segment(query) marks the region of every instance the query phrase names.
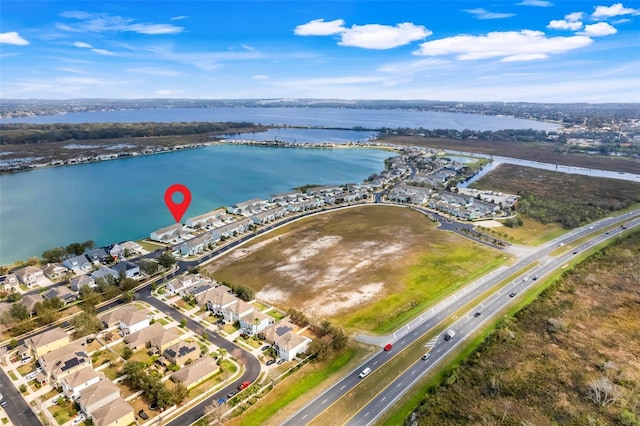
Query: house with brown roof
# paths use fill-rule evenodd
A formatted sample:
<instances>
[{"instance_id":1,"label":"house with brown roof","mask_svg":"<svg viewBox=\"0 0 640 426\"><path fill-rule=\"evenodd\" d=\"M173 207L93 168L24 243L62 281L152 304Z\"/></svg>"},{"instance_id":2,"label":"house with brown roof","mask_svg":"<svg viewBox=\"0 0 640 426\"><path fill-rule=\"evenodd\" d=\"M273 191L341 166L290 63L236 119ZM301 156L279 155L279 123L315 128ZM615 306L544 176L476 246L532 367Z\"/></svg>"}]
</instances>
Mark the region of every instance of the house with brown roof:
<instances>
[{"instance_id":1,"label":"house with brown roof","mask_svg":"<svg viewBox=\"0 0 640 426\"><path fill-rule=\"evenodd\" d=\"M60 382L64 394L69 398L73 400L77 399L80 395L80 392L84 389L95 384L104 379L104 374L101 372L96 372L91 366L87 366L62 379Z\"/></svg>"},{"instance_id":2,"label":"house with brown roof","mask_svg":"<svg viewBox=\"0 0 640 426\"><path fill-rule=\"evenodd\" d=\"M273 345L277 352L279 357L289 361L293 359L299 354L305 352L308 346L311 342L311 339L296 333L297 327L286 318L272 325L271 325L260 333L265 339L269 343Z\"/></svg>"},{"instance_id":3,"label":"house with brown roof","mask_svg":"<svg viewBox=\"0 0 640 426\"><path fill-rule=\"evenodd\" d=\"M59 286L51 288L50 290L44 293L44 297L48 299L58 298L60 300L66 305L75 301L78 300L78 294L70 289L63 285L59 285Z\"/></svg>"},{"instance_id":4,"label":"house with brown roof","mask_svg":"<svg viewBox=\"0 0 640 426\"><path fill-rule=\"evenodd\" d=\"M162 332L155 335L149 339L149 343L151 347L156 349L158 352L162 353L166 349L171 346L180 342L181 335L177 332L175 327L168 329L162 329Z\"/></svg>"},{"instance_id":5,"label":"house with brown roof","mask_svg":"<svg viewBox=\"0 0 640 426\"><path fill-rule=\"evenodd\" d=\"M74 342L66 346L61 347L53 351L40 356L38 359L39 365L43 368L43 372L50 383L54 386L58 386L61 380L79 370L87 366L91 366L91 359L86 352L84 347L78 342Z\"/></svg>"},{"instance_id":6,"label":"house with brown roof","mask_svg":"<svg viewBox=\"0 0 640 426\"><path fill-rule=\"evenodd\" d=\"M261 312L254 309L250 312L239 319L240 326L244 333L251 335L255 335L259 333L275 322L274 318Z\"/></svg>"},{"instance_id":7,"label":"house with brown roof","mask_svg":"<svg viewBox=\"0 0 640 426\"><path fill-rule=\"evenodd\" d=\"M35 315L35 307L37 303L42 303L45 299L39 294L26 294L19 303L25 306L26 310L29 315Z\"/></svg>"},{"instance_id":8,"label":"house with brown roof","mask_svg":"<svg viewBox=\"0 0 640 426\"><path fill-rule=\"evenodd\" d=\"M149 319L146 314L150 313L145 309L138 309L134 304L130 304L108 312L99 316L99 319L102 321L105 328L109 328L117 326L123 331L123 334L129 333L133 333L149 326Z\"/></svg>"},{"instance_id":9,"label":"house with brown roof","mask_svg":"<svg viewBox=\"0 0 640 426\"><path fill-rule=\"evenodd\" d=\"M165 332L162 324L156 322L148 327L142 330L129 334L124 337L124 342L131 350L136 351L146 348L148 343L154 338Z\"/></svg>"},{"instance_id":10,"label":"house with brown roof","mask_svg":"<svg viewBox=\"0 0 640 426\"><path fill-rule=\"evenodd\" d=\"M95 410L91 413L90 417L92 420L94 426L127 426L135 423L135 417L133 408L123 398L119 397L110 403Z\"/></svg>"},{"instance_id":11,"label":"house with brown roof","mask_svg":"<svg viewBox=\"0 0 640 426\"><path fill-rule=\"evenodd\" d=\"M80 275L82 276L75 277L70 280L70 286L71 290L78 291L84 286L91 288L96 288L97 286L94 278L88 275Z\"/></svg>"},{"instance_id":12,"label":"house with brown roof","mask_svg":"<svg viewBox=\"0 0 640 426\"><path fill-rule=\"evenodd\" d=\"M220 368L212 357L206 356L201 358L200 358L191 364L175 372L171 375L172 381L183 384L187 389L191 389L214 375Z\"/></svg>"},{"instance_id":13,"label":"house with brown roof","mask_svg":"<svg viewBox=\"0 0 640 426\"><path fill-rule=\"evenodd\" d=\"M70 342L70 336L61 328L57 327L50 330L33 336L24 340L25 345L28 347L32 355L37 358L47 353L68 345Z\"/></svg>"},{"instance_id":14,"label":"house with brown roof","mask_svg":"<svg viewBox=\"0 0 640 426\"><path fill-rule=\"evenodd\" d=\"M93 384L80 391L79 396L76 401L80 408L85 414L90 415L97 409L111 403L120 397L120 389L111 380L105 379Z\"/></svg>"},{"instance_id":15,"label":"house with brown roof","mask_svg":"<svg viewBox=\"0 0 640 426\"><path fill-rule=\"evenodd\" d=\"M43 270L44 275L51 280L56 280L65 276L68 269L57 263L51 263L46 265L46 266Z\"/></svg>"},{"instance_id":16,"label":"house with brown roof","mask_svg":"<svg viewBox=\"0 0 640 426\"><path fill-rule=\"evenodd\" d=\"M222 317L227 321L232 323L240 320L240 318L250 313L256 309L253 306L242 300L237 298L236 303L232 304L225 308L221 309Z\"/></svg>"},{"instance_id":17,"label":"house with brown roof","mask_svg":"<svg viewBox=\"0 0 640 426\"><path fill-rule=\"evenodd\" d=\"M198 344L194 342L180 342L166 348L163 354L166 359L171 363L182 367L188 360L195 361L200 357L201 350Z\"/></svg>"}]
</instances>

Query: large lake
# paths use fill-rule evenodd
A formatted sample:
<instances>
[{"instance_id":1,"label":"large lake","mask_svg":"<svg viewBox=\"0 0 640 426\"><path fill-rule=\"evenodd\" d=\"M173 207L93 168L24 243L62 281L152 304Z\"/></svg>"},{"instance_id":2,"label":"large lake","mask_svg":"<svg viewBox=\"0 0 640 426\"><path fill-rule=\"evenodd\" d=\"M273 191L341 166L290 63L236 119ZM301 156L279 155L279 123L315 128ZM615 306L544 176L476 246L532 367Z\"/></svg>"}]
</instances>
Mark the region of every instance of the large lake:
<instances>
[{"instance_id":1,"label":"large lake","mask_svg":"<svg viewBox=\"0 0 640 426\"><path fill-rule=\"evenodd\" d=\"M508 117L431 111L364 109L336 108L301 108L220 107L216 108L165 108L72 113L63 115L2 119L0 123L22 122L27 123L73 123L96 122L181 122L204 121L227 122L249 122L267 125L307 125L350 129L356 126L370 129L407 127L409 128L473 130L482 131L486 130L519 129L553 130L559 128L557 124Z\"/></svg>"},{"instance_id":2,"label":"large lake","mask_svg":"<svg viewBox=\"0 0 640 426\"><path fill-rule=\"evenodd\" d=\"M272 148L234 145L220 145L160 154L78 165L43 169L0 176L0 265L34 256L40 256L44 250L92 239L99 245L146 237L151 231L175 223L163 202L165 188L175 183L187 184L192 194L192 204L183 219L207 212L217 207L285 191L309 183L323 184L360 182L367 177L384 169L383 161L394 154L382 150L349 148L333 149Z\"/></svg>"}]
</instances>

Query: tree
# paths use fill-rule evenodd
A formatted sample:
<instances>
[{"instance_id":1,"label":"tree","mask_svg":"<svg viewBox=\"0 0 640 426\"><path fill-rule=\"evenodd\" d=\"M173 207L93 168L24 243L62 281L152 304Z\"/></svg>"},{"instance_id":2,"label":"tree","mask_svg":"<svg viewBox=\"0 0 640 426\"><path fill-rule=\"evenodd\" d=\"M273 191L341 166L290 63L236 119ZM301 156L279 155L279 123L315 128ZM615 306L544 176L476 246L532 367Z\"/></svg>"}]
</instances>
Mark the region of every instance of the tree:
<instances>
[{"instance_id":1,"label":"tree","mask_svg":"<svg viewBox=\"0 0 640 426\"><path fill-rule=\"evenodd\" d=\"M52 248L54 249L45 250L42 254L42 259L44 262L51 263L62 262L67 255L66 250L62 247Z\"/></svg>"},{"instance_id":2,"label":"tree","mask_svg":"<svg viewBox=\"0 0 640 426\"><path fill-rule=\"evenodd\" d=\"M177 405L181 403L186 399L188 395L188 391L187 389L183 384L179 383L172 390L172 395L173 403Z\"/></svg>"},{"instance_id":3,"label":"tree","mask_svg":"<svg viewBox=\"0 0 640 426\"><path fill-rule=\"evenodd\" d=\"M254 299L255 297L255 292L252 288L242 285L238 285L234 287L234 290L239 298L245 301L250 301Z\"/></svg>"},{"instance_id":4,"label":"tree","mask_svg":"<svg viewBox=\"0 0 640 426\"><path fill-rule=\"evenodd\" d=\"M87 313L94 314L96 313L96 307L102 300L102 299L99 293L87 286L80 287L80 295L82 299L81 306L83 310Z\"/></svg>"},{"instance_id":5,"label":"tree","mask_svg":"<svg viewBox=\"0 0 640 426\"><path fill-rule=\"evenodd\" d=\"M162 253L158 261L160 265L164 267L164 268L168 268L170 267L177 262L173 255L169 252L168 251L163 253Z\"/></svg>"},{"instance_id":6,"label":"tree","mask_svg":"<svg viewBox=\"0 0 640 426\"><path fill-rule=\"evenodd\" d=\"M76 329L76 337L83 337L92 334L96 333L102 329L102 322L98 319L94 313L87 312L83 312L73 318L70 322Z\"/></svg>"},{"instance_id":7,"label":"tree","mask_svg":"<svg viewBox=\"0 0 640 426\"><path fill-rule=\"evenodd\" d=\"M80 255L84 253L84 249L83 245L77 242L68 245L65 249L68 254L76 256Z\"/></svg>"},{"instance_id":8,"label":"tree","mask_svg":"<svg viewBox=\"0 0 640 426\"><path fill-rule=\"evenodd\" d=\"M144 272L149 275L153 275L157 272L159 268L159 264L153 261L149 260L144 260L139 263L140 269Z\"/></svg>"},{"instance_id":9,"label":"tree","mask_svg":"<svg viewBox=\"0 0 640 426\"><path fill-rule=\"evenodd\" d=\"M15 303L11 306L10 311L11 317L17 320L21 321L26 319L29 317L29 313L28 313L26 308L23 304Z\"/></svg>"},{"instance_id":10,"label":"tree","mask_svg":"<svg viewBox=\"0 0 640 426\"><path fill-rule=\"evenodd\" d=\"M20 301L22 298L22 294L18 292L14 291L12 291L7 297L7 301L11 303Z\"/></svg>"},{"instance_id":11,"label":"tree","mask_svg":"<svg viewBox=\"0 0 640 426\"><path fill-rule=\"evenodd\" d=\"M130 359L133 354L134 354L133 350L126 346L125 346L123 350L123 352L122 357L126 360Z\"/></svg>"},{"instance_id":12,"label":"tree","mask_svg":"<svg viewBox=\"0 0 640 426\"><path fill-rule=\"evenodd\" d=\"M123 373L127 375L130 382L133 387L137 389L142 389L146 381L146 365L139 361L127 361L123 367Z\"/></svg>"}]
</instances>

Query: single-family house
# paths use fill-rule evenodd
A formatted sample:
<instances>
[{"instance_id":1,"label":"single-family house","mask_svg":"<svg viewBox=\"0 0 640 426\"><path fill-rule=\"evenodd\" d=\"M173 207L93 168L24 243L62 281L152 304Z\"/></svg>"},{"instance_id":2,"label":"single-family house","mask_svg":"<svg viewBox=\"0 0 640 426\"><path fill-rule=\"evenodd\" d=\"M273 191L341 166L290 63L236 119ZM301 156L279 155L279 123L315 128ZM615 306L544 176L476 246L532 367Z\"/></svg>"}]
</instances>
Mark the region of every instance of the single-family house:
<instances>
[{"instance_id":1,"label":"single-family house","mask_svg":"<svg viewBox=\"0 0 640 426\"><path fill-rule=\"evenodd\" d=\"M173 373L171 377L174 382L180 383L188 389L191 389L215 374L219 369L215 361L212 357L206 356L199 359L187 366Z\"/></svg>"},{"instance_id":2,"label":"single-family house","mask_svg":"<svg viewBox=\"0 0 640 426\"><path fill-rule=\"evenodd\" d=\"M235 322L240 320L240 318L252 312L255 308L251 305L237 297L237 301L229 306L221 310L221 313L226 322Z\"/></svg>"},{"instance_id":3,"label":"single-family house","mask_svg":"<svg viewBox=\"0 0 640 426\"><path fill-rule=\"evenodd\" d=\"M269 326L274 323L274 319L268 315L254 309L250 312L239 319L241 329L247 334L252 335L256 335L261 332Z\"/></svg>"},{"instance_id":4,"label":"single-family house","mask_svg":"<svg viewBox=\"0 0 640 426\"><path fill-rule=\"evenodd\" d=\"M45 277L43 270L38 267L34 266L26 266L14 272L19 282L25 285L30 287L37 286L44 286L52 284L52 283L49 279Z\"/></svg>"},{"instance_id":5,"label":"single-family house","mask_svg":"<svg viewBox=\"0 0 640 426\"><path fill-rule=\"evenodd\" d=\"M104 374L101 372L96 372L91 366L87 366L62 379L60 382L63 392L69 399L74 400L80 396L80 391L99 382L104 378Z\"/></svg>"},{"instance_id":6,"label":"single-family house","mask_svg":"<svg viewBox=\"0 0 640 426\"><path fill-rule=\"evenodd\" d=\"M216 315L221 315L229 309L232 305L237 303L240 299L235 296L234 295L224 291L220 291L219 292L217 288L212 291L206 292L206 304L207 310L211 311Z\"/></svg>"},{"instance_id":7,"label":"single-family house","mask_svg":"<svg viewBox=\"0 0 640 426\"><path fill-rule=\"evenodd\" d=\"M130 325L135 329L129 332L134 332L146 327L149 326L149 320L147 316L149 310L143 309L138 309L135 305L129 304L99 315L100 322L101 320L105 328L118 327L122 329L127 329L131 330ZM146 326L144 319L146 319Z\"/></svg>"},{"instance_id":8,"label":"single-family house","mask_svg":"<svg viewBox=\"0 0 640 426\"><path fill-rule=\"evenodd\" d=\"M43 294L44 298L49 299L57 298L61 300L66 305L75 301L78 300L78 294L70 289L63 285L55 286Z\"/></svg>"},{"instance_id":9,"label":"single-family house","mask_svg":"<svg viewBox=\"0 0 640 426\"><path fill-rule=\"evenodd\" d=\"M179 237L180 237L183 229L183 225L179 223L173 225L159 229L150 233L150 239L154 241L167 242Z\"/></svg>"},{"instance_id":10,"label":"single-family house","mask_svg":"<svg viewBox=\"0 0 640 426\"><path fill-rule=\"evenodd\" d=\"M144 254L144 248L139 244L135 242L131 241L127 241L122 243L121 242L120 246L130 253Z\"/></svg>"},{"instance_id":11,"label":"single-family house","mask_svg":"<svg viewBox=\"0 0 640 426\"><path fill-rule=\"evenodd\" d=\"M145 328L129 334L125 335L123 341L131 350L136 351L141 350L147 347L152 339L161 334L165 331L164 327L159 323L157 322Z\"/></svg>"},{"instance_id":12,"label":"single-family house","mask_svg":"<svg viewBox=\"0 0 640 426\"><path fill-rule=\"evenodd\" d=\"M278 353L278 357L290 361L294 359L297 355L306 351L311 341L311 339L296 333L290 332L275 340L274 347Z\"/></svg>"},{"instance_id":13,"label":"single-family house","mask_svg":"<svg viewBox=\"0 0 640 426\"><path fill-rule=\"evenodd\" d=\"M4 290L9 289L18 286L19 283L17 278L15 274L13 273L9 273L9 274L1 276L0 279L0 285L6 289Z\"/></svg>"},{"instance_id":14,"label":"single-family house","mask_svg":"<svg viewBox=\"0 0 640 426\"><path fill-rule=\"evenodd\" d=\"M166 289L168 293L173 295L178 294L181 296L185 296L189 288L196 286L202 286L207 284L212 285L213 281L207 277L203 276L199 274L188 274L183 276L178 277L172 280L166 285Z\"/></svg>"},{"instance_id":15,"label":"single-family house","mask_svg":"<svg viewBox=\"0 0 640 426\"><path fill-rule=\"evenodd\" d=\"M85 388L79 392L79 396L76 401L80 408L85 414L89 415L99 408L108 405L120 397L120 391L117 385L110 380L101 380Z\"/></svg>"},{"instance_id":16,"label":"single-family house","mask_svg":"<svg viewBox=\"0 0 640 426\"><path fill-rule=\"evenodd\" d=\"M39 365L43 368L43 372L49 382L54 386L59 386L62 379L87 366L91 366L91 359L87 354L84 347L78 341L64 346L42 355L38 359Z\"/></svg>"},{"instance_id":17,"label":"single-family house","mask_svg":"<svg viewBox=\"0 0 640 426\"><path fill-rule=\"evenodd\" d=\"M25 306L26 310L29 315L35 315L35 310L36 304L44 302L44 298L39 294L27 294L21 299L20 303Z\"/></svg>"},{"instance_id":18,"label":"single-family house","mask_svg":"<svg viewBox=\"0 0 640 426\"><path fill-rule=\"evenodd\" d=\"M141 277L140 271L140 267L132 262L125 260L123 260L111 266L111 269L115 271L119 274L124 274L124 277L127 278L136 279Z\"/></svg>"},{"instance_id":19,"label":"single-family house","mask_svg":"<svg viewBox=\"0 0 640 426\"><path fill-rule=\"evenodd\" d=\"M70 281L70 288L75 291L79 291L84 286L91 288L95 288L98 286L92 276L86 275L82 275L72 278Z\"/></svg>"},{"instance_id":20,"label":"single-family house","mask_svg":"<svg viewBox=\"0 0 640 426\"><path fill-rule=\"evenodd\" d=\"M104 266L99 269L91 273L91 277L95 280L104 279L108 282L112 281L117 282L120 278L119 273L113 269L109 267L104 267Z\"/></svg>"},{"instance_id":21,"label":"single-family house","mask_svg":"<svg viewBox=\"0 0 640 426\"><path fill-rule=\"evenodd\" d=\"M62 265L76 273L86 272L92 270L92 264L89 260L85 255L79 255L67 259L62 262Z\"/></svg>"},{"instance_id":22,"label":"single-family house","mask_svg":"<svg viewBox=\"0 0 640 426\"><path fill-rule=\"evenodd\" d=\"M119 259L123 257L124 257L124 253L126 249L123 245L119 244L115 244L107 246L105 248L106 252L107 250L108 255L114 258L115 259Z\"/></svg>"},{"instance_id":23,"label":"single-family house","mask_svg":"<svg viewBox=\"0 0 640 426\"><path fill-rule=\"evenodd\" d=\"M170 363L183 367L188 360L195 361L200 357L201 350L198 344L194 342L180 342L165 348L163 355Z\"/></svg>"},{"instance_id":24,"label":"single-family house","mask_svg":"<svg viewBox=\"0 0 640 426\"><path fill-rule=\"evenodd\" d=\"M181 335L178 333L176 327L168 329L162 328L161 332L156 334L151 335L148 340L150 346L156 350L161 353L167 348L180 342Z\"/></svg>"},{"instance_id":25,"label":"single-family house","mask_svg":"<svg viewBox=\"0 0 640 426\"><path fill-rule=\"evenodd\" d=\"M102 247L97 249L89 250L85 251L84 255L95 265L98 265L106 263L109 255Z\"/></svg>"},{"instance_id":26,"label":"single-family house","mask_svg":"<svg viewBox=\"0 0 640 426\"><path fill-rule=\"evenodd\" d=\"M90 415L90 417L94 426L126 426L135 424L135 418L134 411L131 405L125 401L121 396L108 404L95 409Z\"/></svg>"},{"instance_id":27,"label":"single-family house","mask_svg":"<svg viewBox=\"0 0 640 426\"><path fill-rule=\"evenodd\" d=\"M36 358L47 353L65 346L71 342L69 336L62 328L56 327L48 331L35 335L24 340L24 344L29 348L31 355Z\"/></svg>"},{"instance_id":28,"label":"single-family house","mask_svg":"<svg viewBox=\"0 0 640 426\"><path fill-rule=\"evenodd\" d=\"M67 269L60 264L56 263L49 263L43 268L43 272L45 276L51 280L56 280L65 276Z\"/></svg>"}]
</instances>

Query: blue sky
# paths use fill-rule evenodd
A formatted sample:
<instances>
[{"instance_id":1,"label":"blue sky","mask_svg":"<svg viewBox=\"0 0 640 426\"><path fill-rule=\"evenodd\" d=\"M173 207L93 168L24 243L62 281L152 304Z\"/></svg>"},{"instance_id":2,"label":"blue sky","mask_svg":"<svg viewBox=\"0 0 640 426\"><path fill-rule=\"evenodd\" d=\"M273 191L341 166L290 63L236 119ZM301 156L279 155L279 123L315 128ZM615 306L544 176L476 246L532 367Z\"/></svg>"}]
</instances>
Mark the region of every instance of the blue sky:
<instances>
[{"instance_id":1,"label":"blue sky","mask_svg":"<svg viewBox=\"0 0 640 426\"><path fill-rule=\"evenodd\" d=\"M0 8L0 97L5 98L67 99L72 98L327 98L350 99L414 99L460 101L595 102L640 102L640 2L525 0L509 2L452 1L143 1L2 1Z\"/></svg>"}]
</instances>

